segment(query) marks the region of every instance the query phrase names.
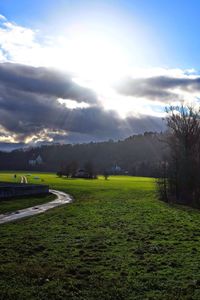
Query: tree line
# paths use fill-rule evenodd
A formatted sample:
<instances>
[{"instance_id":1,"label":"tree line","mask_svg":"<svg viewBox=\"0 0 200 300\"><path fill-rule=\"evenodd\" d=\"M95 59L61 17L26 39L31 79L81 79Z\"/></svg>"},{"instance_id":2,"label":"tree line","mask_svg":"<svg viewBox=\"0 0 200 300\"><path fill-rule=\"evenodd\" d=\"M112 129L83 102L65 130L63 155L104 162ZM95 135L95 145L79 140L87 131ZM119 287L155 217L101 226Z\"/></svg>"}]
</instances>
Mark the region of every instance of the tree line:
<instances>
[{"instance_id":1,"label":"tree line","mask_svg":"<svg viewBox=\"0 0 200 300\"><path fill-rule=\"evenodd\" d=\"M88 162L93 166L95 173L100 174L108 173L112 170L113 166L119 166L122 174L126 174L138 176L149 176L158 177L158 164L166 150L166 146L161 142L165 134L162 133L146 132L143 134L131 136L123 140L115 141L111 140L103 142L94 142L82 144L69 144L61 145L57 144L49 145L44 145L40 147L33 148L22 150L24 149L15 150L9 153L4 152L0 152L0 170L18 170L41 171L50 171L57 172L72 169L71 173L74 173L73 169L84 168ZM39 154L43 160L42 164L31 166L28 161L36 158Z\"/></svg>"}]
</instances>

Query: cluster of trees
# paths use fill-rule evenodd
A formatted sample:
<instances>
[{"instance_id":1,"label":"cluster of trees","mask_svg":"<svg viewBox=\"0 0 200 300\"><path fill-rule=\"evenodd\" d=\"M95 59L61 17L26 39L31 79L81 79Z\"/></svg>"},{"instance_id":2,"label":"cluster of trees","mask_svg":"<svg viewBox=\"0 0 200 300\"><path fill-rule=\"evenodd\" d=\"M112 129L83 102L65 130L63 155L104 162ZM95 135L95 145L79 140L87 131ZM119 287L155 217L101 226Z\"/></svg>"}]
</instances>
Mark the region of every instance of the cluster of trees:
<instances>
[{"instance_id":1,"label":"cluster of trees","mask_svg":"<svg viewBox=\"0 0 200 300\"><path fill-rule=\"evenodd\" d=\"M96 179L97 177L97 173L94 166L92 162L89 161L85 163L82 169L80 169L78 164L77 161L72 161L72 162L65 164L62 165L60 169L57 173L58 176L60 177L64 176L68 178L70 177L73 178L79 177L91 179Z\"/></svg>"},{"instance_id":2,"label":"cluster of trees","mask_svg":"<svg viewBox=\"0 0 200 300\"><path fill-rule=\"evenodd\" d=\"M64 172L73 175L75 167L80 168L84 168L86 163L88 162L92 163L96 173L103 174L105 170L109 171L113 166L118 165L124 173L137 176L158 176L158 163L161 159L166 148L166 147L161 141L163 138L164 134L160 133L147 132L140 135L134 135L123 140L115 141L111 140L103 142L93 142L85 144L45 145L35 148L16 150L9 153L4 152L0 152L0 170L23 170ZM40 165L30 166L28 161L39 155L42 157L43 163Z\"/></svg>"},{"instance_id":3,"label":"cluster of trees","mask_svg":"<svg viewBox=\"0 0 200 300\"><path fill-rule=\"evenodd\" d=\"M78 165L76 161L71 161L73 162L67 163L65 166L64 164L62 165L57 173L57 174L59 177L66 176L67 178L71 177L75 177L78 167Z\"/></svg>"},{"instance_id":4,"label":"cluster of trees","mask_svg":"<svg viewBox=\"0 0 200 300\"><path fill-rule=\"evenodd\" d=\"M166 120L169 131L166 140L169 150L168 154L162 162L161 165L161 174L160 179L158 182L159 190L161 198L165 200L195 206L200 206L200 112L191 107L180 106L176 107L171 106L166 110L168 114Z\"/></svg>"}]
</instances>

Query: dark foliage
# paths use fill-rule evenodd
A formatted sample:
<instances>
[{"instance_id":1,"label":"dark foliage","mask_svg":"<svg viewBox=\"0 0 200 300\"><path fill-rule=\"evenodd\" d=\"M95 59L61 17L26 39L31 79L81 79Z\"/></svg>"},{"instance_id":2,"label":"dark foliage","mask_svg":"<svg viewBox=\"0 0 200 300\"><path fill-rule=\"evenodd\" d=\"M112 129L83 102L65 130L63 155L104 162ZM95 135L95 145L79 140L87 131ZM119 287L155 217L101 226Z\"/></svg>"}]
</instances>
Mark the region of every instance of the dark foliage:
<instances>
[{"instance_id":1,"label":"dark foliage","mask_svg":"<svg viewBox=\"0 0 200 300\"><path fill-rule=\"evenodd\" d=\"M161 178L159 181L159 187L161 198L163 198L167 201L171 201L194 206L200 206L200 111L196 111L194 108L190 107L178 106L180 107L170 107L166 110L169 116L166 119L169 132L166 141L169 147L169 155L168 159L164 161L160 168L161 172Z\"/></svg>"},{"instance_id":2,"label":"dark foliage","mask_svg":"<svg viewBox=\"0 0 200 300\"><path fill-rule=\"evenodd\" d=\"M142 135L134 135L124 140L115 141L111 140L104 142L84 144L48 145L44 145L40 147L23 150L15 150L9 153L0 152L0 169L5 170L55 171L55 172L59 171L58 176L74 176L78 168L86 168L90 169L88 162L94 166L95 173L102 174L106 171L109 173L113 166L118 165L121 169L121 173L140 176L149 176L158 177L158 166L166 147L161 141L163 138L164 134L160 133L147 132ZM44 163L31 166L28 162L32 157L36 157L40 155Z\"/></svg>"}]
</instances>

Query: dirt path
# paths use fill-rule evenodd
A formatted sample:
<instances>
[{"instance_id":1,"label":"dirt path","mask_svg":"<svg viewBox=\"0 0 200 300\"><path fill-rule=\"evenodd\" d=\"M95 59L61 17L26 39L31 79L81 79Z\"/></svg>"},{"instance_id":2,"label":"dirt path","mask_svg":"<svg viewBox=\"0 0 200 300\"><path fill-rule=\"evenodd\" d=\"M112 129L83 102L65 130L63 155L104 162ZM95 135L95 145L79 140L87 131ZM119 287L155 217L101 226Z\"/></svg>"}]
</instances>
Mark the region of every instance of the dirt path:
<instances>
[{"instance_id":1,"label":"dirt path","mask_svg":"<svg viewBox=\"0 0 200 300\"><path fill-rule=\"evenodd\" d=\"M26 176L21 176L21 180L20 183L28 183L27 178Z\"/></svg>"},{"instance_id":2,"label":"dirt path","mask_svg":"<svg viewBox=\"0 0 200 300\"><path fill-rule=\"evenodd\" d=\"M55 207L72 202L73 200L71 196L63 192L55 190L51 190L49 191L57 196L57 198L56 199L50 202L32 207L24 209L9 213L4 214L0 214L0 224L1 224L13 221L26 217L43 213L48 210Z\"/></svg>"}]
</instances>

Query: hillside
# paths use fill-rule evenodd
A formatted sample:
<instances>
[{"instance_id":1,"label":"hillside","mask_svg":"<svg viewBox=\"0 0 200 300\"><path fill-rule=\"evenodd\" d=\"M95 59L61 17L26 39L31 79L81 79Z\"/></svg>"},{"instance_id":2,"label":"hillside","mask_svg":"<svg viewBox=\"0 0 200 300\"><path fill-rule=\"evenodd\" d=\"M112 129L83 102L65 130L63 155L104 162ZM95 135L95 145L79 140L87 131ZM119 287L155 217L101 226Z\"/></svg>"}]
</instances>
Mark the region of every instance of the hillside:
<instances>
[{"instance_id":1,"label":"hillside","mask_svg":"<svg viewBox=\"0 0 200 300\"><path fill-rule=\"evenodd\" d=\"M65 166L69 162L75 161L79 167L83 167L84 163L89 161L93 163L97 172L101 173L106 169L112 168L112 166L117 164L123 171L133 175L154 176L157 164L162 159L163 155L166 150L166 146L163 142L164 134L158 133L147 132L142 135L135 135L123 140L115 141L111 140L104 142L99 142L97 143L93 142L86 144L48 145L43 145L43 146L26 150L22 149L13 151L9 153L1 152L0 155L0 170L21 170L44 171L57 171ZM29 162L39 156L42 158L42 162L31 166Z\"/></svg>"}]
</instances>

